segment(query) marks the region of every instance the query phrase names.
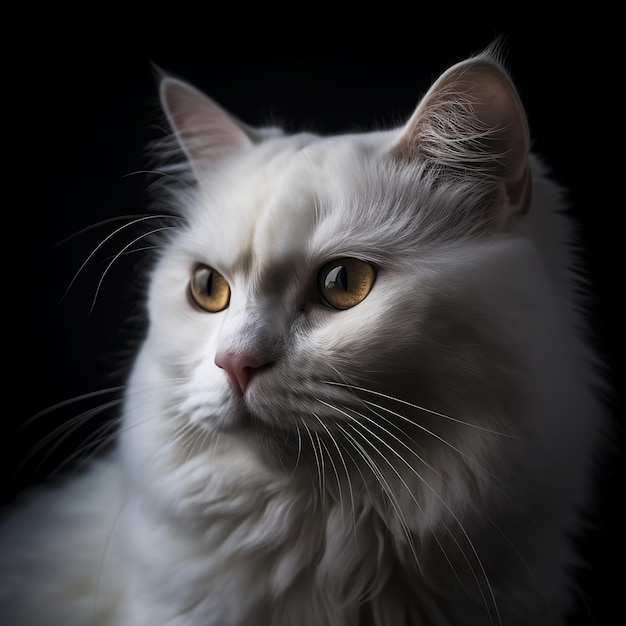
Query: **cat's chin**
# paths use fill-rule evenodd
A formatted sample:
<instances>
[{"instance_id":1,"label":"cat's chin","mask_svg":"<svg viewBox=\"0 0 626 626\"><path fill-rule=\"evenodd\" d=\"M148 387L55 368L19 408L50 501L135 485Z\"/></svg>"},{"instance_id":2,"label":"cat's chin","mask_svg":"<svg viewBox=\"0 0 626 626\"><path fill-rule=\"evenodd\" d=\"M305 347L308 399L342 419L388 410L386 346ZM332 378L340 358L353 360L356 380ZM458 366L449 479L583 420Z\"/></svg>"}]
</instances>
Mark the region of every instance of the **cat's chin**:
<instances>
[{"instance_id":1,"label":"cat's chin","mask_svg":"<svg viewBox=\"0 0 626 626\"><path fill-rule=\"evenodd\" d=\"M253 434L259 429L259 420L249 411L242 405L235 407L228 411L223 411L216 415L202 415L191 420L201 425L202 428L207 428L212 432L219 434L236 434L240 433Z\"/></svg>"},{"instance_id":2,"label":"cat's chin","mask_svg":"<svg viewBox=\"0 0 626 626\"><path fill-rule=\"evenodd\" d=\"M246 407L242 402L236 409L230 412L227 418L222 417L218 420L212 421L211 429L214 433L242 437L247 441L254 440L259 444L258 448L261 452L261 456L271 467L293 471L302 459L302 442L301 437L295 429L290 429L276 423L272 423Z\"/></svg>"},{"instance_id":3,"label":"cat's chin","mask_svg":"<svg viewBox=\"0 0 626 626\"><path fill-rule=\"evenodd\" d=\"M247 438L253 437L263 443L266 447L271 448L274 454L278 450L282 450L288 456L294 453L296 459L299 447L297 431L285 427L271 421L248 408L244 402L240 401L237 405L227 412L217 416L198 418L191 420L201 425L203 429L208 429L215 434L243 435Z\"/></svg>"}]
</instances>

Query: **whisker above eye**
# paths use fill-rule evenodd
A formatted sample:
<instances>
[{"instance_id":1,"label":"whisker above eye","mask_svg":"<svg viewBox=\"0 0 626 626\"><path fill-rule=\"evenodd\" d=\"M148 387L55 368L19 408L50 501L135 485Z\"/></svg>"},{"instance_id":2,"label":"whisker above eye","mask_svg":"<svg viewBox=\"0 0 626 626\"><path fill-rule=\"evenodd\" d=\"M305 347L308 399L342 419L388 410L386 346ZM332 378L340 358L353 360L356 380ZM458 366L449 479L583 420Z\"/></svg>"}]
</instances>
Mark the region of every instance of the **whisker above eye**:
<instances>
[{"instance_id":1,"label":"whisker above eye","mask_svg":"<svg viewBox=\"0 0 626 626\"><path fill-rule=\"evenodd\" d=\"M104 260L111 260L111 259L115 260L115 257L119 258L120 257L139 253L157 249L159 246L155 244L155 245L144 246L139 248L135 248L131 250L126 250L122 252L119 252L114 255L111 255Z\"/></svg>"},{"instance_id":2,"label":"whisker above eye","mask_svg":"<svg viewBox=\"0 0 626 626\"><path fill-rule=\"evenodd\" d=\"M108 235L99 245L100 247L117 234L125 229L145 220L157 219L161 220L170 219L178 220L184 222L183 218L174 214L134 214L130 215L124 215L107 218L89 225L71 234L56 242L55 247L59 247L80 236L90 231L110 223L126 220L132 220L123 225Z\"/></svg>"},{"instance_id":3,"label":"whisker above eye","mask_svg":"<svg viewBox=\"0 0 626 626\"><path fill-rule=\"evenodd\" d=\"M156 233L174 229L176 227L167 226L153 229L135 238L123 247L112 259L107 265L100 278L97 285L89 312L91 313L94 307L102 284L108 272L118 258L127 250L138 241L142 239L150 236Z\"/></svg>"},{"instance_id":4,"label":"whisker above eye","mask_svg":"<svg viewBox=\"0 0 626 626\"><path fill-rule=\"evenodd\" d=\"M168 172L161 170L155 170L144 169L140 170L135 170L126 174L122 175L121 178L127 178L138 175L143 174L150 174L159 176L163 178L169 178L180 184L184 186L188 184L185 180L180 177Z\"/></svg>"},{"instance_id":5,"label":"whisker above eye","mask_svg":"<svg viewBox=\"0 0 626 626\"><path fill-rule=\"evenodd\" d=\"M158 219L163 220L164 216L154 214L151 214L138 217L122 225L106 236L90 253L77 270L64 292L62 299L65 298L80 274L91 260L104 245L119 233L140 223L145 221ZM96 226L90 226L66 238L56 245L60 245ZM166 218L171 216L165 216Z\"/></svg>"}]
</instances>

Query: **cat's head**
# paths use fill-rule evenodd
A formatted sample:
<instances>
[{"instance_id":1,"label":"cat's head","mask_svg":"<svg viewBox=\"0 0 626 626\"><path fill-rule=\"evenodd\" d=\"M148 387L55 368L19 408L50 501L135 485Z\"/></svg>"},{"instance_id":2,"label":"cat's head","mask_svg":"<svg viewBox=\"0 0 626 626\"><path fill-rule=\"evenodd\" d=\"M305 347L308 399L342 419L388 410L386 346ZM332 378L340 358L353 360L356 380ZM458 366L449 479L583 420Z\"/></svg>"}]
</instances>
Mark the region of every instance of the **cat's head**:
<instances>
[{"instance_id":1,"label":"cat's head","mask_svg":"<svg viewBox=\"0 0 626 626\"><path fill-rule=\"evenodd\" d=\"M258 433L288 465L316 463L327 454L337 463L371 466L388 447L418 455L431 470L437 454L457 457L463 463L467 449L489 445L488 432L516 429L501 417L516 400L520 324L524 325L524 307L533 288L519 273L520 261L532 272L533 252L510 235L530 207L529 130L517 93L499 63L486 53L452 67L435 82L404 127L385 131L327 137L248 128L190 85L168 76L161 81L161 101L195 182L172 195L185 222L165 246L153 275L149 298L150 329L146 347L161 376L175 418L209 431ZM403 461L389 453L389 460L401 473Z\"/></svg>"}]
</instances>

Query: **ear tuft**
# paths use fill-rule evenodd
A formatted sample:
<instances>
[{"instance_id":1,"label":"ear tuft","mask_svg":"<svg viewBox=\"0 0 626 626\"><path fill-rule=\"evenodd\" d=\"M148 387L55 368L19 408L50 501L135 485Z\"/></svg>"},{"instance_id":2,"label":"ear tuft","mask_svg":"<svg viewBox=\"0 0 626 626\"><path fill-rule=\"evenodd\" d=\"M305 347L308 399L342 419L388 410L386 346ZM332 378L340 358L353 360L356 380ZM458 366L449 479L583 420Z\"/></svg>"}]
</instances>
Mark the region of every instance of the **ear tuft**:
<instances>
[{"instance_id":1,"label":"ear tuft","mask_svg":"<svg viewBox=\"0 0 626 626\"><path fill-rule=\"evenodd\" d=\"M488 51L449 68L431 87L418 106L392 151L395 157L403 160L420 159L429 161L461 175L486 177L503 186L509 206L518 213L527 210L530 200L531 181L528 161L530 145L529 132L526 116L516 90L503 67L492 53Z\"/></svg>"}]
</instances>

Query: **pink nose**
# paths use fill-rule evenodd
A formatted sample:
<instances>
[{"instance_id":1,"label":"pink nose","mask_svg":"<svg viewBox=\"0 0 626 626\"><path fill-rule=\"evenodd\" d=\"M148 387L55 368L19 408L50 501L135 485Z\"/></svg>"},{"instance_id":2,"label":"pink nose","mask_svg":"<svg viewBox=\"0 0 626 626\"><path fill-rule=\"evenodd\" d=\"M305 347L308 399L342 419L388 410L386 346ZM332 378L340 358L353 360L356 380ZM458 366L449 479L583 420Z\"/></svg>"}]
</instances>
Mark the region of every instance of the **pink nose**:
<instances>
[{"instance_id":1,"label":"pink nose","mask_svg":"<svg viewBox=\"0 0 626 626\"><path fill-rule=\"evenodd\" d=\"M269 362L265 359L249 351L233 352L217 352L215 359L215 364L226 371L233 389L238 395L243 395L249 383L253 371L262 367Z\"/></svg>"}]
</instances>

